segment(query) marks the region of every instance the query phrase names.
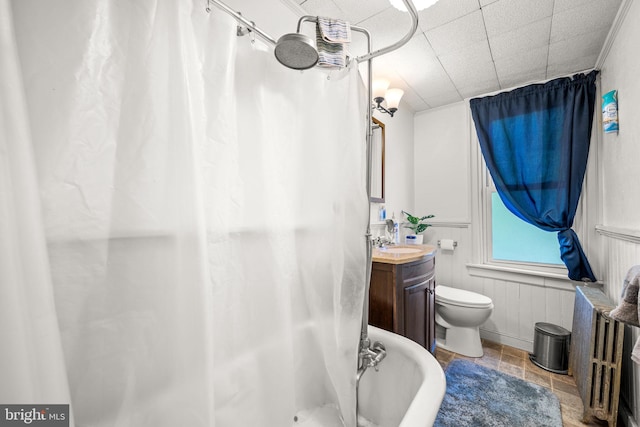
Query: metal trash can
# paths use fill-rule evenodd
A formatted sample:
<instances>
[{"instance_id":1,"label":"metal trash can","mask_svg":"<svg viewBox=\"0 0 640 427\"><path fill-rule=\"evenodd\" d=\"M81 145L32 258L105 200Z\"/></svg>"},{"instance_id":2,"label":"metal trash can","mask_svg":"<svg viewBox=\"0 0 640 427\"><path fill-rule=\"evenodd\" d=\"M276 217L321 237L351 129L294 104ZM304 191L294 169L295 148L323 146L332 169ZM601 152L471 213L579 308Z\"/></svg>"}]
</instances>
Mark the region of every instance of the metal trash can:
<instances>
[{"instance_id":1,"label":"metal trash can","mask_svg":"<svg viewBox=\"0 0 640 427\"><path fill-rule=\"evenodd\" d=\"M559 374L567 374L568 366L568 357L571 332L557 325L541 322L535 323L535 329L533 351L529 356L530 360L538 366L548 371Z\"/></svg>"}]
</instances>

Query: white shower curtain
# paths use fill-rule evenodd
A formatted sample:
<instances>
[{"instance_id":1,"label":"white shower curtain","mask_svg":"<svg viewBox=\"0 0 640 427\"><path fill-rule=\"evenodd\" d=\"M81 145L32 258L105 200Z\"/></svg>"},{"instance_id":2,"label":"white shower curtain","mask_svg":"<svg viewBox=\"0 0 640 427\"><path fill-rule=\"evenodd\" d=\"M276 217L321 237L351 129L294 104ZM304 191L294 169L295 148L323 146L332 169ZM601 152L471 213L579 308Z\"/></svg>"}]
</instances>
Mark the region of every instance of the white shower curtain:
<instances>
[{"instance_id":1,"label":"white shower curtain","mask_svg":"<svg viewBox=\"0 0 640 427\"><path fill-rule=\"evenodd\" d=\"M0 302L0 341L11 343L0 348L0 403L71 403L76 426L286 426L303 421L302 410L326 406L338 408L347 426L355 426L355 375L365 276L365 231L368 218L364 179L365 102L356 66L342 72L292 71L277 64L269 47L235 35L235 20L216 10L207 15L202 1L191 1L35 0L0 0L2 143L0 147L0 259L2 291Z\"/></svg>"}]
</instances>

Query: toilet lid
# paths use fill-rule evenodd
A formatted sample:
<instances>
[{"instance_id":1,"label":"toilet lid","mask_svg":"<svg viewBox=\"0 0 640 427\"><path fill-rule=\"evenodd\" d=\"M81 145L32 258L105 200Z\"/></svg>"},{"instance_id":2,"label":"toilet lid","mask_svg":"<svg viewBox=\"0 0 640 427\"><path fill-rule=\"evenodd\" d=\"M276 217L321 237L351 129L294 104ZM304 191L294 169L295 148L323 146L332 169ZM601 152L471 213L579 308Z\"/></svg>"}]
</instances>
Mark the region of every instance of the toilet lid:
<instances>
[{"instance_id":1,"label":"toilet lid","mask_svg":"<svg viewBox=\"0 0 640 427\"><path fill-rule=\"evenodd\" d=\"M453 305L470 307L485 308L492 306L492 301L489 297L476 293L460 289L440 285L435 288L436 294L436 301Z\"/></svg>"}]
</instances>

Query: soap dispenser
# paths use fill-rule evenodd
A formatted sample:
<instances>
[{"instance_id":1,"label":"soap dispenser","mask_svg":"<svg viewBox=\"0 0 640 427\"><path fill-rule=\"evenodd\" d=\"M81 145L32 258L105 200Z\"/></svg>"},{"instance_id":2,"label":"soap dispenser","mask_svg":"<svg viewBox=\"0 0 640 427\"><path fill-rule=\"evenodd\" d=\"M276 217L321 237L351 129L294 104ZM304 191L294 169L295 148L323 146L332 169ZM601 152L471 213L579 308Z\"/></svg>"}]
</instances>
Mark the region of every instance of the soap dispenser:
<instances>
[{"instance_id":1,"label":"soap dispenser","mask_svg":"<svg viewBox=\"0 0 640 427\"><path fill-rule=\"evenodd\" d=\"M381 205L379 209L379 220L381 221L385 221L386 219L386 210L384 205Z\"/></svg>"}]
</instances>

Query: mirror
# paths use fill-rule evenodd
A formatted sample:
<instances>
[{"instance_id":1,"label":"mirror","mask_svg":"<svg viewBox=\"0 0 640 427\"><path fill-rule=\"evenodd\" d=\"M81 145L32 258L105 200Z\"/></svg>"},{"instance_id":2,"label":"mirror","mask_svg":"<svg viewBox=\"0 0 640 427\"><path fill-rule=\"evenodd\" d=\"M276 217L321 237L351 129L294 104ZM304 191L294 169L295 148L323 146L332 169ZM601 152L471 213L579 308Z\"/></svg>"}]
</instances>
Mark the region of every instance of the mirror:
<instances>
[{"instance_id":1,"label":"mirror","mask_svg":"<svg viewBox=\"0 0 640 427\"><path fill-rule=\"evenodd\" d=\"M380 121L375 118L372 118L373 123L372 146L372 160L370 197L370 201L380 203L385 201L384 195L385 179L385 125Z\"/></svg>"}]
</instances>

